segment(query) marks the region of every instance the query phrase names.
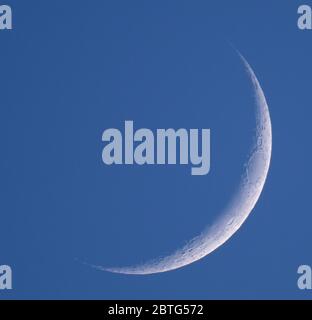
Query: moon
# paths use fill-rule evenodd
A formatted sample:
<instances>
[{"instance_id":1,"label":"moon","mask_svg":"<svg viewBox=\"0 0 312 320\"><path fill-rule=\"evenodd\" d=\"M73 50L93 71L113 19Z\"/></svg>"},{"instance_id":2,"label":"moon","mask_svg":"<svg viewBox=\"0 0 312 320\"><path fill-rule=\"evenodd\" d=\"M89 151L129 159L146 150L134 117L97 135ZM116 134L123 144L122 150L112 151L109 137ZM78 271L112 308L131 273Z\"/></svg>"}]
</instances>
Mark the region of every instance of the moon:
<instances>
[{"instance_id":1,"label":"moon","mask_svg":"<svg viewBox=\"0 0 312 320\"><path fill-rule=\"evenodd\" d=\"M209 254L218 248L223 244L239 229L250 214L255 206L263 189L269 169L272 149L272 130L269 110L264 93L256 76L252 68L242 55L238 53L245 67L253 86L255 101L255 107L256 127L254 133L253 142L245 163L237 190L217 220L210 226L205 229L201 234L190 240L187 244L170 255L163 257L134 266L109 268L101 266L92 265L95 269L116 273L134 275L145 275L159 273L174 270L183 267L201 259Z\"/></svg>"}]
</instances>

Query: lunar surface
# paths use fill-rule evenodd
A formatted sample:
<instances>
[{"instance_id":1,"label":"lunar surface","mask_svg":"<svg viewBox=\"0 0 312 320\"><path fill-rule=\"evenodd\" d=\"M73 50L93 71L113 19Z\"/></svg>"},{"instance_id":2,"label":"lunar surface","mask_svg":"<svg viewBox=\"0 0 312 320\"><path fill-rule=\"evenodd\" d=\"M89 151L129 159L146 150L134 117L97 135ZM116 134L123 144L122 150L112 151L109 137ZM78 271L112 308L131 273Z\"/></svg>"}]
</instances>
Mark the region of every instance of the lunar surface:
<instances>
[{"instance_id":1,"label":"lunar surface","mask_svg":"<svg viewBox=\"0 0 312 320\"><path fill-rule=\"evenodd\" d=\"M264 187L270 164L272 145L272 133L270 116L268 106L262 89L254 72L246 60L240 55L241 58L253 85L256 106L255 110L256 124L254 139L250 152L245 163L239 184L236 192L217 220L212 225L208 227L199 235L191 240L183 247L179 249L171 255L159 258L136 266L107 268L107 267L93 265L94 268L105 271L116 273L139 275L144 275L164 272L180 268L190 264L206 256L215 250L223 244L240 228L255 206Z\"/></svg>"}]
</instances>

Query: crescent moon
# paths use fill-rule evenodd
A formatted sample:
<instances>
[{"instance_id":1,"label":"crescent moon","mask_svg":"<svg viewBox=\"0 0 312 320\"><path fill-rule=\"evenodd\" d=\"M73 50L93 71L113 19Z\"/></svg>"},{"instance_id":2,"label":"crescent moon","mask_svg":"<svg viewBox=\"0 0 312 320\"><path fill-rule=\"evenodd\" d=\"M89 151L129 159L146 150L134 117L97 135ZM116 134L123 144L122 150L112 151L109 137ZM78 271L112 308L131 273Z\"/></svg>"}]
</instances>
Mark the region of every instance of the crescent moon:
<instances>
[{"instance_id":1,"label":"crescent moon","mask_svg":"<svg viewBox=\"0 0 312 320\"><path fill-rule=\"evenodd\" d=\"M107 268L102 266L91 266L99 270L115 273L137 275L145 275L164 272L177 269L183 267L201 259L215 250L223 244L239 229L250 214L255 206L263 189L269 169L272 149L272 130L269 109L263 91L257 78L252 68L242 55L238 53L244 65L253 85L256 109L255 108L256 125L253 144L244 166L237 191L233 196L229 203L221 214L219 219L212 225L208 227L199 235L192 239L183 247L179 249L171 255L156 259L136 266Z\"/></svg>"}]
</instances>

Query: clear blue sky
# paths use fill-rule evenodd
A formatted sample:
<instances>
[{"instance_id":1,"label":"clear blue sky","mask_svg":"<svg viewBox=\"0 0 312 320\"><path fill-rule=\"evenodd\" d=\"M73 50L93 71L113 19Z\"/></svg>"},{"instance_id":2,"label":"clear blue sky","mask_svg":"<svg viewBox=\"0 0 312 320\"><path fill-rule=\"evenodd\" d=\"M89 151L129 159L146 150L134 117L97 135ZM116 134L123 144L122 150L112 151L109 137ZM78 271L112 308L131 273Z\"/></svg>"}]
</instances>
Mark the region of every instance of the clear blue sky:
<instances>
[{"instance_id":1,"label":"clear blue sky","mask_svg":"<svg viewBox=\"0 0 312 320\"><path fill-rule=\"evenodd\" d=\"M311 202L311 123L312 33L297 30L297 9L301 1L182 1L7 1L13 8L13 31L0 31L1 60L0 173L0 264L9 264L13 270L13 291L0 293L0 298L94 298L98 299L129 298L202 298L312 298L312 293L297 290L297 267L302 264L312 264ZM242 228L223 246L202 260L177 271L143 277L118 275L98 271L80 263L76 260L107 266L128 265L169 253L200 232L220 211L235 187L250 144L253 121L252 107L253 95L243 67L229 43L241 51L254 69L262 85L270 107L273 130L273 150L271 167L265 188L256 207ZM133 120L136 128L210 128L212 136L211 171L206 177L191 177L189 168L177 166L125 167L105 167L101 160L103 130L112 127L122 129L125 120Z\"/></svg>"}]
</instances>

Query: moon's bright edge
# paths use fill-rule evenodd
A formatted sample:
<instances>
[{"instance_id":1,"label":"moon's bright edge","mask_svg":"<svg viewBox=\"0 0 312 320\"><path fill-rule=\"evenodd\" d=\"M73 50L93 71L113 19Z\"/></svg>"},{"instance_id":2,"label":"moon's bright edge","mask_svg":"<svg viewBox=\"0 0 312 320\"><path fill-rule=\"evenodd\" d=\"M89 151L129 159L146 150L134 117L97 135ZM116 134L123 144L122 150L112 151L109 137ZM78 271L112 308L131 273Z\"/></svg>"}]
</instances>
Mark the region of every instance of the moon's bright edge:
<instances>
[{"instance_id":1,"label":"moon's bright edge","mask_svg":"<svg viewBox=\"0 0 312 320\"><path fill-rule=\"evenodd\" d=\"M255 113L256 119L256 125L253 144L244 166L240 182L236 192L229 203L221 214L219 219L215 223L208 227L198 236L190 240L187 244L170 255L146 262L135 266L106 268L102 266L92 265L96 269L109 272L133 275L145 275L164 272L174 270L190 264L206 256L215 250L223 244L240 228L255 206L263 189L267 176L270 164L272 147L272 131L269 111L265 96L258 80L253 70L244 57L240 56L254 87L256 109Z\"/></svg>"}]
</instances>

